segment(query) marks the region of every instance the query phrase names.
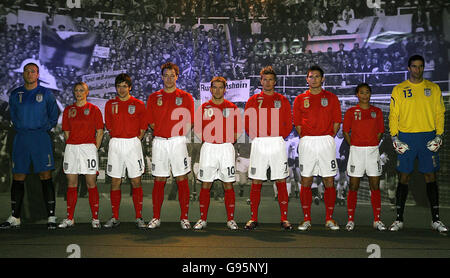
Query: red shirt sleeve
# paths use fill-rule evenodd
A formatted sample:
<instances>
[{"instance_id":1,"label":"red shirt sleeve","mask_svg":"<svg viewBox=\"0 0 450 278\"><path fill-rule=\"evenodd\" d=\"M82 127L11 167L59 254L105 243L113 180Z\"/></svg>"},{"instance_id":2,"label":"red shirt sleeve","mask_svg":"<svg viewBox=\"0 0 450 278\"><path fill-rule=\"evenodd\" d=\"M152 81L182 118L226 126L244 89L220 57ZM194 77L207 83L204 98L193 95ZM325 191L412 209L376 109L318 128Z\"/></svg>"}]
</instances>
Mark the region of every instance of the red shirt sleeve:
<instances>
[{"instance_id":1,"label":"red shirt sleeve","mask_svg":"<svg viewBox=\"0 0 450 278\"><path fill-rule=\"evenodd\" d=\"M62 130L65 131L70 131L70 123L68 119L68 114L70 106L69 106L65 108L63 113L62 124Z\"/></svg>"},{"instance_id":2,"label":"red shirt sleeve","mask_svg":"<svg viewBox=\"0 0 450 278\"><path fill-rule=\"evenodd\" d=\"M342 116L340 104L338 97L335 94L334 97L334 104L335 106L333 119L334 123L341 123L342 121Z\"/></svg>"},{"instance_id":3,"label":"red shirt sleeve","mask_svg":"<svg viewBox=\"0 0 450 278\"><path fill-rule=\"evenodd\" d=\"M97 106L93 106L95 107L94 109L96 125L96 130L102 129L104 128L103 117L100 110Z\"/></svg>"},{"instance_id":4,"label":"red shirt sleeve","mask_svg":"<svg viewBox=\"0 0 450 278\"><path fill-rule=\"evenodd\" d=\"M384 133L385 130L383 117L383 113L381 109L378 109L378 113L377 117L378 121L378 133Z\"/></svg>"},{"instance_id":5,"label":"red shirt sleeve","mask_svg":"<svg viewBox=\"0 0 450 278\"><path fill-rule=\"evenodd\" d=\"M347 110L344 116L343 128L343 132L349 133L351 129L352 123L352 118L353 120L352 113L353 108L351 108Z\"/></svg>"},{"instance_id":6,"label":"red shirt sleeve","mask_svg":"<svg viewBox=\"0 0 450 278\"><path fill-rule=\"evenodd\" d=\"M111 130L112 126L110 125L112 124L111 120L112 115L111 114L111 101L108 101L105 106L105 112L104 110L105 120L105 125L107 130Z\"/></svg>"},{"instance_id":7,"label":"red shirt sleeve","mask_svg":"<svg viewBox=\"0 0 450 278\"><path fill-rule=\"evenodd\" d=\"M256 98L254 94L252 97L250 97L245 106L244 115L244 127L245 131L250 138L255 138L257 134L257 128L253 123L250 130L250 121L257 121L256 102L255 103Z\"/></svg>"},{"instance_id":8,"label":"red shirt sleeve","mask_svg":"<svg viewBox=\"0 0 450 278\"><path fill-rule=\"evenodd\" d=\"M300 108L301 102L301 96L299 95L295 98L293 106L293 116L294 126L301 126L301 112Z\"/></svg>"},{"instance_id":9,"label":"red shirt sleeve","mask_svg":"<svg viewBox=\"0 0 450 278\"><path fill-rule=\"evenodd\" d=\"M292 130L292 113L291 106L287 98L283 97L282 109L283 121L280 126L280 135L284 138L285 138L289 135Z\"/></svg>"}]
</instances>

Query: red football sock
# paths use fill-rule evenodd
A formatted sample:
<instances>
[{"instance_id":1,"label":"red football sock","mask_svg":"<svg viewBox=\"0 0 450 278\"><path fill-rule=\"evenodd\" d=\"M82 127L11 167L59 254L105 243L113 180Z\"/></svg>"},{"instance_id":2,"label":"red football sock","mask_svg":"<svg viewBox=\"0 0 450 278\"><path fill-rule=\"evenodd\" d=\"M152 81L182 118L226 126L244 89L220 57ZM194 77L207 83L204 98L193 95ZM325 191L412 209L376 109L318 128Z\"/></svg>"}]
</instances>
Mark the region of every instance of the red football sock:
<instances>
[{"instance_id":1,"label":"red football sock","mask_svg":"<svg viewBox=\"0 0 450 278\"><path fill-rule=\"evenodd\" d=\"M207 216L210 203L210 189L201 188L199 198L200 212L201 218L204 222L205 221L207 220Z\"/></svg>"},{"instance_id":2,"label":"red football sock","mask_svg":"<svg viewBox=\"0 0 450 278\"><path fill-rule=\"evenodd\" d=\"M233 188L230 188L232 189L224 190L224 201L226 209L227 215L227 221L229 221L234 219L235 203L235 193Z\"/></svg>"},{"instance_id":3,"label":"red football sock","mask_svg":"<svg viewBox=\"0 0 450 278\"><path fill-rule=\"evenodd\" d=\"M347 207L348 217L348 221L354 221L354 218L357 201L357 191L349 190L347 200Z\"/></svg>"},{"instance_id":4,"label":"red football sock","mask_svg":"<svg viewBox=\"0 0 450 278\"><path fill-rule=\"evenodd\" d=\"M71 220L73 220L75 208L77 201L77 187L68 187L67 190L67 218Z\"/></svg>"},{"instance_id":5,"label":"red football sock","mask_svg":"<svg viewBox=\"0 0 450 278\"><path fill-rule=\"evenodd\" d=\"M300 195L300 199L302 208L304 215L304 221L311 221L311 210L312 198L312 194L311 187L309 187L301 186Z\"/></svg>"},{"instance_id":6,"label":"red football sock","mask_svg":"<svg viewBox=\"0 0 450 278\"><path fill-rule=\"evenodd\" d=\"M250 202L251 214L251 220L253 221L257 221L258 215L258 210L260 202L262 184L256 184L252 183L250 191L250 198L251 204Z\"/></svg>"},{"instance_id":7,"label":"red football sock","mask_svg":"<svg viewBox=\"0 0 450 278\"><path fill-rule=\"evenodd\" d=\"M153 218L160 219L161 209L163 203L164 197L164 189L166 181L158 181L154 180L154 186L152 192L153 213Z\"/></svg>"},{"instance_id":8,"label":"red football sock","mask_svg":"<svg viewBox=\"0 0 450 278\"><path fill-rule=\"evenodd\" d=\"M97 187L92 187L94 188L88 188L89 198L89 202L92 214L92 218L94 219L98 219L99 203L99 195Z\"/></svg>"},{"instance_id":9,"label":"red football sock","mask_svg":"<svg viewBox=\"0 0 450 278\"><path fill-rule=\"evenodd\" d=\"M276 184L278 192L278 202L280 207L281 221L282 222L287 220L288 206L289 198L286 185L286 184L285 180L284 182L277 182Z\"/></svg>"},{"instance_id":10,"label":"red football sock","mask_svg":"<svg viewBox=\"0 0 450 278\"><path fill-rule=\"evenodd\" d=\"M142 218L142 214L143 198L143 191L142 187L135 187L137 188L132 188L132 197L134 205L136 218Z\"/></svg>"},{"instance_id":11,"label":"red football sock","mask_svg":"<svg viewBox=\"0 0 450 278\"><path fill-rule=\"evenodd\" d=\"M371 200L373 211L374 217L374 221L378 221L380 220L381 204L381 194L379 189L377 190L371 190Z\"/></svg>"},{"instance_id":12,"label":"red football sock","mask_svg":"<svg viewBox=\"0 0 450 278\"><path fill-rule=\"evenodd\" d=\"M326 221L331 220L334 211L336 196L336 191L335 187L331 187L329 188L325 188L324 197L324 201L326 208Z\"/></svg>"},{"instance_id":13,"label":"red football sock","mask_svg":"<svg viewBox=\"0 0 450 278\"><path fill-rule=\"evenodd\" d=\"M121 191L120 189L118 190L111 190L110 192L110 196L112 209L113 217L116 219L120 218L119 217L119 213L121 198Z\"/></svg>"},{"instance_id":14,"label":"red football sock","mask_svg":"<svg viewBox=\"0 0 450 278\"><path fill-rule=\"evenodd\" d=\"M181 208L180 220L183 219L188 219L189 203L189 197L190 199L189 192L189 188L188 179L183 179L185 180L177 181L179 198L180 210Z\"/></svg>"}]
</instances>

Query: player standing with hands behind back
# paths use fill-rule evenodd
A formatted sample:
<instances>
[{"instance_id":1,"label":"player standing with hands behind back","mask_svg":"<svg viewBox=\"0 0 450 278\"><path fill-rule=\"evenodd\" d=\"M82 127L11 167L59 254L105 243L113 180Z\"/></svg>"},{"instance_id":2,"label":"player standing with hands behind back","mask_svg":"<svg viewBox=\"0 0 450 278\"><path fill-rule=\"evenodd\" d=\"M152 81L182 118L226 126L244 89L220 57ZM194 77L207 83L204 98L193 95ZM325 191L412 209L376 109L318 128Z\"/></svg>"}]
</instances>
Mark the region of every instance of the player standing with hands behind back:
<instances>
[{"instance_id":1,"label":"player standing with hands behind back","mask_svg":"<svg viewBox=\"0 0 450 278\"><path fill-rule=\"evenodd\" d=\"M341 112L339 100L336 95L322 88L322 84L325 80L323 70L318 66L312 66L308 70L306 79L309 85L309 90L295 98L293 107L294 125L300 138L298 150L299 154L299 161L301 176L301 185L300 198L305 220L298 227L299 230L304 231L311 229L311 212L312 194L311 187L314 176L321 176L325 187L324 198L326 210L326 228L333 230L339 230L339 226L332 217L335 205L336 195L336 190L334 186L334 177L337 173L338 168L336 158L336 147L334 138L339 130L341 121Z\"/></svg>"},{"instance_id":2,"label":"player standing with hands behind back","mask_svg":"<svg viewBox=\"0 0 450 278\"><path fill-rule=\"evenodd\" d=\"M176 82L179 75L179 67L173 63L169 62L161 65L161 71L164 88L151 94L148 98L147 103L147 117L148 123L153 130L152 153L152 174L155 178L152 194L153 208L153 218L148 225L148 228L153 229L160 227L161 208L164 200L164 188L168 177L172 173L176 180L178 187L179 201L181 213L180 216L180 224L182 229L186 230L192 228L188 219L189 203L190 194L189 193L188 174L191 169L186 142L186 136L191 129L194 121L194 103L193 98L189 93L177 88Z\"/></svg>"},{"instance_id":3,"label":"player standing with hands behind back","mask_svg":"<svg viewBox=\"0 0 450 278\"><path fill-rule=\"evenodd\" d=\"M118 226L120 223L118 219L121 199L121 183L126 170L132 186L132 197L135 210L136 222L137 228L145 228L145 223L142 217L142 210L143 194L141 178L145 170L145 166L141 142L142 139L148 126L145 117L145 105L142 101L131 96L132 82L129 75L123 73L116 76L115 83L117 97L108 101L105 106L105 124L110 133L111 138L109 142L107 173L111 178L111 187L110 196L113 215L111 219L106 222L104 228L110 228Z\"/></svg>"},{"instance_id":4,"label":"player standing with hands behind back","mask_svg":"<svg viewBox=\"0 0 450 278\"><path fill-rule=\"evenodd\" d=\"M389 228L390 231L397 231L403 228L403 215L408 192L408 184L414 165L415 159L418 158L419 164L419 171L424 174L427 194L430 203L432 220L432 229L442 232L448 232L447 227L439 220L439 203L438 186L436 182L436 173L439 169L439 157L437 152L442 144L442 137L444 130L444 118L445 108L440 88L436 83L423 79L424 65L424 58L419 55L412 55L408 61L409 79L394 87L391 96L389 122L390 132L395 150L398 154L398 164L399 180L396 193L396 202L397 218Z\"/></svg>"},{"instance_id":5,"label":"player standing with hands behind back","mask_svg":"<svg viewBox=\"0 0 450 278\"><path fill-rule=\"evenodd\" d=\"M367 83L361 83L356 88L356 96L358 97L359 103L347 110L344 117L343 132L345 139L350 146L350 152L347 167L347 172L350 177L350 186L347 200L348 222L345 228L349 231L353 230L355 226L354 217L357 200L357 192L359 188L361 178L366 173L368 177L371 194L370 193L374 217L373 227L380 231L387 230L385 226L380 220L381 205L380 182L380 178L382 171L378 145L384 132L384 125L382 112L380 108L370 105L371 89Z\"/></svg>"},{"instance_id":6,"label":"player standing with hands behind back","mask_svg":"<svg viewBox=\"0 0 450 278\"><path fill-rule=\"evenodd\" d=\"M66 228L74 225L74 213L77 200L78 175L85 175L89 196L89 202L92 214L92 220L91 224L93 228L100 228L101 226L98 216L99 202L99 195L96 182L98 167L98 149L101 144L103 136L103 119L100 109L92 103L87 102L87 97L89 93L88 85L83 82L78 82L74 86L75 103L65 108L63 114L62 127L66 142L63 165L64 172L67 177L68 186L67 191L67 216L58 227L61 228Z\"/></svg>"}]
</instances>

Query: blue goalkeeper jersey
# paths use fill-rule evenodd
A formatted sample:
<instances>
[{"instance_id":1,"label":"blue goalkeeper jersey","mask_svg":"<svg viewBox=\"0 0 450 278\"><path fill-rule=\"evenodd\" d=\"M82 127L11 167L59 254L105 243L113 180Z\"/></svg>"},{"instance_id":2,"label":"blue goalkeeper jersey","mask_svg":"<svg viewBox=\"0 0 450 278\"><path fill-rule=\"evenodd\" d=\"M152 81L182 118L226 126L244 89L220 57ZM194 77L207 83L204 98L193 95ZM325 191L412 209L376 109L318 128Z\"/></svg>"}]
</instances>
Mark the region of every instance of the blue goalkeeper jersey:
<instances>
[{"instance_id":1,"label":"blue goalkeeper jersey","mask_svg":"<svg viewBox=\"0 0 450 278\"><path fill-rule=\"evenodd\" d=\"M12 91L9 99L11 120L17 132L22 133L32 131L48 131L55 127L57 123L59 115L59 110L54 96L50 89L38 85L37 87L29 91L22 86Z\"/></svg>"}]
</instances>

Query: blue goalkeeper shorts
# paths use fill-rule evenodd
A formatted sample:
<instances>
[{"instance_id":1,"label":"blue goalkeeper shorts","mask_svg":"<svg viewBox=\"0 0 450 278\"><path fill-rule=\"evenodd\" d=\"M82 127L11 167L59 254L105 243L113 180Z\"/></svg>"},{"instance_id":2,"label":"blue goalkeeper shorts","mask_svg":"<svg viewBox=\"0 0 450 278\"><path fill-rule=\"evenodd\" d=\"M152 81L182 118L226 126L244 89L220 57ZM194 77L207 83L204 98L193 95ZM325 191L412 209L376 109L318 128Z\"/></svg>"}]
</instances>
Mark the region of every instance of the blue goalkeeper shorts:
<instances>
[{"instance_id":1,"label":"blue goalkeeper shorts","mask_svg":"<svg viewBox=\"0 0 450 278\"><path fill-rule=\"evenodd\" d=\"M50 136L46 131L32 131L28 132L18 132L14 138L12 156L13 163L12 172L15 174L29 174L31 164L33 165L33 169L35 173L45 172L54 169L54 161L52 143Z\"/></svg>"},{"instance_id":2,"label":"blue goalkeeper shorts","mask_svg":"<svg viewBox=\"0 0 450 278\"><path fill-rule=\"evenodd\" d=\"M415 159L417 158L419 163L418 170L422 173L430 173L435 172L440 169L439 158L438 153L430 151L426 146L428 141L432 140L436 137L436 133L433 131L431 132L407 133L399 132L398 136L399 140L407 144L409 148L404 154L398 154L397 166L397 170L402 173L409 173L413 172L414 168Z\"/></svg>"}]
</instances>

